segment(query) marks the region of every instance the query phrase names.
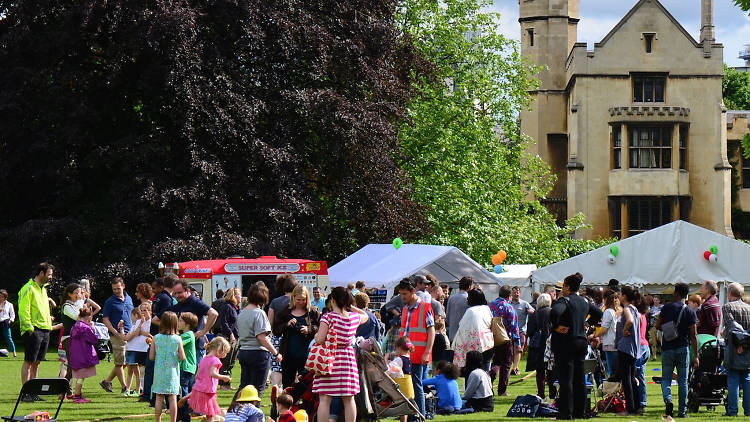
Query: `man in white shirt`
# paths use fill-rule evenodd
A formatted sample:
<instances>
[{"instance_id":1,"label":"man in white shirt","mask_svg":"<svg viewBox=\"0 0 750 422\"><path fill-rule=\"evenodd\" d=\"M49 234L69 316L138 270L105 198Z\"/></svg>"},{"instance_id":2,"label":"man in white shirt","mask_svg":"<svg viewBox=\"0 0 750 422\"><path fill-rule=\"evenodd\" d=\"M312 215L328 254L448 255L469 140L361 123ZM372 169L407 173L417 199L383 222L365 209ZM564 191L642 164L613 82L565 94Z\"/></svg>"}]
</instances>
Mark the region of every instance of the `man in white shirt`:
<instances>
[{"instance_id":1,"label":"man in white shirt","mask_svg":"<svg viewBox=\"0 0 750 422\"><path fill-rule=\"evenodd\" d=\"M413 275L411 278L415 284L417 297L419 297L423 302L427 303L431 303L432 299L431 294L427 290L429 282L425 276L421 275Z\"/></svg>"},{"instance_id":2,"label":"man in white shirt","mask_svg":"<svg viewBox=\"0 0 750 422\"><path fill-rule=\"evenodd\" d=\"M17 357L17 353L15 347L12 337L10 325L15 321L15 314L13 304L7 300L8 296L8 292L4 289L0 289L0 334L5 340L7 345L14 357Z\"/></svg>"}]
</instances>

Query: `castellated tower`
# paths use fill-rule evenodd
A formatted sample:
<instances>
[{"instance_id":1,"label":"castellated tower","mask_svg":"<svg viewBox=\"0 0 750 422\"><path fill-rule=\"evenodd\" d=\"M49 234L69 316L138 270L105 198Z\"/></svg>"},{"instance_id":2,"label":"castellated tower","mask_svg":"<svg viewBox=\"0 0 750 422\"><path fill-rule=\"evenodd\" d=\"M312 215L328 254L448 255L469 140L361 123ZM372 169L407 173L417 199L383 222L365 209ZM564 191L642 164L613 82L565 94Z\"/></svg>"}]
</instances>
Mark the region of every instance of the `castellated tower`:
<instances>
[{"instance_id":1,"label":"castellated tower","mask_svg":"<svg viewBox=\"0 0 750 422\"><path fill-rule=\"evenodd\" d=\"M541 85L537 91L531 92L533 101L531 106L532 110L521 112L521 131L537 142L529 147L529 152L540 156L550 165L553 173L559 176L546 204L560 221L567 217L566 204L566 180L568 161L568 143L566 81L566 60L577 38L577 24L579 20L579 0L519 0L520 13L519 20L521 31L521 52L535 64L547 67L537 75Z\"/></svg>"}]
</instances>

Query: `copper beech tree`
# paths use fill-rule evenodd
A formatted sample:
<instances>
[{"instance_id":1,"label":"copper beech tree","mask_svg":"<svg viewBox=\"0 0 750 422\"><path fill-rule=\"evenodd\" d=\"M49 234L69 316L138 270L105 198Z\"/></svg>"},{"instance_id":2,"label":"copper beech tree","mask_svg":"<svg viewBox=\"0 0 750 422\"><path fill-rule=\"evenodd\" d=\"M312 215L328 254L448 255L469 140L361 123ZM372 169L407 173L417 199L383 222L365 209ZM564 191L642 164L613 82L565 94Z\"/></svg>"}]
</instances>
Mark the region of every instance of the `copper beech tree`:
<instances>
[{"instance_id":1,"label":"copper beech tree","mask_svg":"<svg viewBox=\"0 0 750 422\"><path fill-rule=\"evenodd\" d=\"M45 258L57 263L62 280L89 273L102 279L116 273L141 281L152 275L157 261L263 254L329 259L334 262L365 243L419 238L429 231L423 211L412 199L409 180L399 165L398 129L406 118L406 106L412 97L415 78L431 74L430 66L395 25L396 2L388 0L180 1L0 1L0 184L0 262L7 282L20 284L36 262Z\"/></svg>"}]
</instances>

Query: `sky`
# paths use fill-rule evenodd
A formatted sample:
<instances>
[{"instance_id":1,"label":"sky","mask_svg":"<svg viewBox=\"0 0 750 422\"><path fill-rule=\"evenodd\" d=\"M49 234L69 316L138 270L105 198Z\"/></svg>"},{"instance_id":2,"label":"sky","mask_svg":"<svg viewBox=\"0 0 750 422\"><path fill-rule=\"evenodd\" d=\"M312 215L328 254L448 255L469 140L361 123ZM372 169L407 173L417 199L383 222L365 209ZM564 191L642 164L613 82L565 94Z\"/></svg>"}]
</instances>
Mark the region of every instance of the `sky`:
<instances>
[{"instance_id":1,"label":"sky","mask_svg":"<svg viewBox=\"0 0 750 422\"><path fill-rule=\"evenodd\" d=\"M714 22L717 42L724 44L724 62L729 66L744 66L744 61L738 58L738 52L744 49L744 44L750 44L750 19L747 14L734 5L732 0L714 0ZM601 40L637 2L637 0L580 0L580 21L578 25L578 42L588 42L588 49L593 49L593 44ZM676 18L695 39L699 41L701 0L660 0L666 9ZM506 36L516 40L520 40L520 28L518 22L518 0L494 0L493 10L501 14L501 32Z\"/></svg>"}]
</instances>

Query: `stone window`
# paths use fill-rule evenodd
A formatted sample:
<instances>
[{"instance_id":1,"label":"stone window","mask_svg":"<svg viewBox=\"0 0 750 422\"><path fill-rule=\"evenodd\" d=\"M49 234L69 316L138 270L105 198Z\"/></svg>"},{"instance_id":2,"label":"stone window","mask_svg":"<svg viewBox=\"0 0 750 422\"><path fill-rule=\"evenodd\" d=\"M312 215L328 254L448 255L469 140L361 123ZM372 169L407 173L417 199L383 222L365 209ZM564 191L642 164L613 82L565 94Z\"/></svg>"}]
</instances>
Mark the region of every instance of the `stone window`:
<instances>
[{"instance_id":1,"label":"stone window","mask_svg":"<svg viewBox=\"0 0 750 422\"><path fill-rule=\"evenodd\" d=\"M612 230L612 236L622 240L621 210L621 200L618 196L617 198L609 198L608 203L610 214L610 225Z\"/></svg>"},{"instance_id":2,"label":"stone window","mask_svg":"<svg viewBox=\"0 0 750 422\"><path fill-rule=\"evenodd\" d=\"M532 28L528 29L527 28L527 32L529 41L529 45L532 47L534 46L534 29Z\"/></svg>"},{"instance_id":3,"label":"stone window","mask_svg":"<svg viewBox=\"0 0 750 422\"><path fill-rule=\"evenodd\" d=\"M688 125L679 125L679 168L683 170L687 170L687 156L688 134Z\"/></svg>"},{"instance_id":4,"label":"stone window","mask_svg":"<svg viewBox=\"0 0 750 422\"><path fill-rule=\"evenodd\" d=\"M742 176L741 174L742 182L742 189L750 189L750 159L744 157L744 155L741 155L740 159L742 167ZM744 153L744 146L742 149Z\"/></svg>"},{"instance_id":5,"label":"stone window","mask_svg":"<svg viewBox=\"0 0 750 422\"><path fill-rule=\"evenodd\" d=\"M612 169L620 169L622 165L622 134L620 125L612 125Z\"/></svg>"},{"instance_id":6,"label":"stone window","mask_svg":"<svg viewBox=\"0 0 750 422\"><path fill-rule=\"evenodd\" d=\"M629 168L671 168L672 156L671 126L646 126L642 127L630 127L629 158Z\"/></svg>"},{"instance_id":7,"label":"stone window","mask_svg":"<svg viewBox=\"0 0 750 422\"><path fill-rule=\"evenodd\" d=\"M630 198L627 203L628 215L628 234L633 235L655 228L668 223L672 221L674 202L673 198L649 197L638 197L634 198Z\"/></svg>"},{"instance_id":8,"label":"stone window","mask_svg":"<svg viewBox=\"0 0 750 422\"><path fill-rule=\"evenodd\" d=\"M651 33L645 33L644 32L643 37L645 44L645 52L648 54L652 53L652 49L653 43L655 36L655 34Z\"/></svg>"},{"instance_id":9,"label":"stone window","mask_svg":"<svg viewBox=\"0 0 750 422\"><path fill-rule=\"evenodd\" d=\"M666 78L666 76L660 75L634 75L632 79L633 81L633 102L664 102Z\"/></svg>"}]
</instances>

